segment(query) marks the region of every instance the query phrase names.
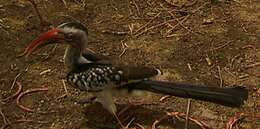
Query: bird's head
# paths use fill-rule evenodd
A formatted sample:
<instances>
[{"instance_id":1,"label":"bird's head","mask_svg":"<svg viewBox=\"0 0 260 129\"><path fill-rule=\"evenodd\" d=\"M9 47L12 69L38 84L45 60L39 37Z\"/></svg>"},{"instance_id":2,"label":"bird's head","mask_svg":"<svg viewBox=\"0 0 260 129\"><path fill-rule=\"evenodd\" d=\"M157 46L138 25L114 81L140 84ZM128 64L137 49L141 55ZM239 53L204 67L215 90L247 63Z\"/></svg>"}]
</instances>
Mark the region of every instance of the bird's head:
<instances>
[{"instance_id":1,"label":"bird's head","mask_svg":"<svg viewBox=\"0 0 260 129\"><path fill-rule=\"evenodd\" d=\"M38 48L50 44L59 43L63 43L68 44L73 47L75 47L79 49L81 49L85 48L86 39L87 37L88 31L86 27L80 23L74 22L67 22L69 23L64 23L55 28L49 30L41 35L36 39L31 42L27 47L23 53L18 56L28 56Z\"/></svg>"}]
</instances>

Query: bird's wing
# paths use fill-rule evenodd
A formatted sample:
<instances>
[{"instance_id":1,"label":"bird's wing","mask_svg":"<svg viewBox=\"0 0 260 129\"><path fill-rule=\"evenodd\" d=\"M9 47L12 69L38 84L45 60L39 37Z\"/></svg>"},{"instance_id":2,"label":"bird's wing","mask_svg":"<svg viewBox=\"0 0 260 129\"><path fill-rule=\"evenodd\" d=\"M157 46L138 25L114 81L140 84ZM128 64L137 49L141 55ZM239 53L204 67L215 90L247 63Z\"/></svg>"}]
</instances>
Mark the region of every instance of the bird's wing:
<instances>
[{"instance_id":1,"label":"bird's wing","mask_svg":"<svg viewBox=\"0 0 260 129\"><path fill-rule=\"evenodd\" d=\"M93 62L92 64L83 64L83 65L79 67L82 67L84 70L84 66L86 68L90 66L91 65L91 67L112 67L115 69L113 70L117 70L123 73L122 76L123 81L140 80L152 77L158 74L158 70L157 70L154 68L144 66L136 65L126 65L120 64L114 61L110 58L106 56L96 53L93 51L89 49L85 49L83 53L83 57ZM118 71L113 71L113 72L117 72Z\"/></svg>"},{"instance_id":2,"label":"bird's wing","mask_svg":"<svg viewBox=\"0 0 260 129\"><path fill-rule=\"evenodd\" d=\"M136 82L142 81L148 78L150 78L158 74L157 70L153 68L142 66L131 66L127 65L127 66L123 65L121 66L109 64L93 63L88 63L86 64L80 64L73 70L67 75L67 80L68 80L78 88L82 90L95 91L101 90L111 86L114 87L120 87L121 85Z\"/></svg>"},{"instance_id":3,"label":"bird's wing","mask_svg":"<svg viewBox=\"0 0 260 129\"><path fill-rule=\"evenodd\" d=\"M92 62L100 62L104 63L105 62L109 62L110 58L101 54L97 53L90 49L86 48L86 50L85 48L82 54L83 57Z\"/></svg>"}]
</instances>

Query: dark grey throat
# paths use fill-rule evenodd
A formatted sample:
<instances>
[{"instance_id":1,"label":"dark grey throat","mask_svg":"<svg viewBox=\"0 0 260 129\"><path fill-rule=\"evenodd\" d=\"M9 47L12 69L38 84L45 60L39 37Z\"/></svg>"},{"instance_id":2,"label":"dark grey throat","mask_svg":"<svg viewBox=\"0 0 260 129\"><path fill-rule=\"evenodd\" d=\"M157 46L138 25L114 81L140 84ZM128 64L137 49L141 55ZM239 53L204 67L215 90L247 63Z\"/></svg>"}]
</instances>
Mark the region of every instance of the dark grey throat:
<instances>
[{"instance_id":1,"label":"dark grey throat","mask_svg":"<svg viewBox=\"0 0 260 129\"><path fill-rule=\"evenodd\" d=\"M64 62L67 67L71 70L72 70L76 69L78 65L82 64L91 63L91 61L89 61L89 60L82 56L82 50L79 48L74 47L72 46L68 46L66 49L64 56Z\"/></svg>"}]
</instances>

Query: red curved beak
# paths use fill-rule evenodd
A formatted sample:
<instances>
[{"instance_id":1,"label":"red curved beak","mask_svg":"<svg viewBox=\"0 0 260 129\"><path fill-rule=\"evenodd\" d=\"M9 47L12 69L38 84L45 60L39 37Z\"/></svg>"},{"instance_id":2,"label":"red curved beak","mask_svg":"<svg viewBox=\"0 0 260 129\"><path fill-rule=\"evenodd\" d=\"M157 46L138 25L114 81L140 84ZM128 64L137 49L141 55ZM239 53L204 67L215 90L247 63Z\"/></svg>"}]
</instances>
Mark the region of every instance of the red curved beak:
<instances>
[{"instance_id":1,"label":"red curved beak","mask_svg":"<svg viewBox=\"0 0 260 129\"><path fill-rule=\"evenodd\" d=\"M61 32L61 30L57 28L54 28L46 32L41 35L36 39L29 44L23 53L19 55L19 57L24 56L28 57L26 56L28 56L38 48L40 47L38 46L43 46L49 44L44 42L44 41L56 39L57 37L57 39L61 38L59 36L59 32Z\"/></svg>"}]
</instances>

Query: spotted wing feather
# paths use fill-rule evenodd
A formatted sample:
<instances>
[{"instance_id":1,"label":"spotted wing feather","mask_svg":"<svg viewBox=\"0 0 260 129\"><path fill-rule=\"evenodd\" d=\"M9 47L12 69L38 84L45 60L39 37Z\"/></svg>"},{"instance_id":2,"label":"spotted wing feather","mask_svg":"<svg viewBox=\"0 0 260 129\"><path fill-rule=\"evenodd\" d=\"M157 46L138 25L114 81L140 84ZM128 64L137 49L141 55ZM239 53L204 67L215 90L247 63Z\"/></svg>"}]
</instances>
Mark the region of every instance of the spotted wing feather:
<instances>
[{"instance_id":1,"label":"spotted wing feather","mask_svg":"<svg viewBox=\"0 0 260 129\"><path fill-rule=\"evenodd\" d=\"M146 67L130 66L125 67L121 66L122 67L117 67L107 64L85 64L77 67L79 69L71 71L67 76L67 79L69 83L71 83L74 87L82 90L91 91L98 91L102 90L106 88L118 87L124 84L140 81L145 80L143 79L149 78L157 74L157 70L150 68Z\"/></svg>"}]
</instances>

